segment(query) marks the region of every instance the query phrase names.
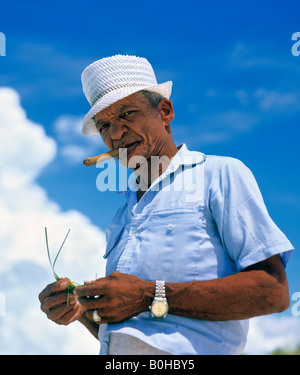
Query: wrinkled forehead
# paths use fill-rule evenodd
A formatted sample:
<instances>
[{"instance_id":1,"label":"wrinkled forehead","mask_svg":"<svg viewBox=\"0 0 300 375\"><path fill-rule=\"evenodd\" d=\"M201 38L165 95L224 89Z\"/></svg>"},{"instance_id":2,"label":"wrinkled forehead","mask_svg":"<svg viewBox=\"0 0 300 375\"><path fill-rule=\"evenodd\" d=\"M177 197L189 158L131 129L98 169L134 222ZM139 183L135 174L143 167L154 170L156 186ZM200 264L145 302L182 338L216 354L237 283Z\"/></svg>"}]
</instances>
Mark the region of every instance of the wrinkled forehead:
<instances>
[{"instance_id":1,"label":"wrinkled forehead","mask_svg":"<svg viewBox=\"0 0 300 375\"><path fill-rule=\"evenodd\" d=\"M138 109L150 107L147 100L145 98L141 92L137 92L110 105L99 112L94 116L95 121L104 120L110 117L117 116L126 111L132 109Z\"/></svg>"}]
</instances>

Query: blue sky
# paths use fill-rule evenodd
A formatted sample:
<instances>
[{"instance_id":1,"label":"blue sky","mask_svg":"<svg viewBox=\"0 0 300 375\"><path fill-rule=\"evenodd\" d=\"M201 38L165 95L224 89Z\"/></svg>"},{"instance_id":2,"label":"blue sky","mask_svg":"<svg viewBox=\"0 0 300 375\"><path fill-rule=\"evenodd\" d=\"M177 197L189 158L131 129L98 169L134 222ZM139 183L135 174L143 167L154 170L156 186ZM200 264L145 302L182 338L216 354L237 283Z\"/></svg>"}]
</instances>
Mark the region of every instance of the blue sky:
<instances>
[{"instance_id":1,"label":"blue sky","mask_svg":"<svg viewBox=\"0 0 300 375\"><path fill-rule=\"evenodd\" d=\"M300 243L299 221L300 199L300 181L299 174L300 58L292 55L292 34L300 30L298 1L288 0L284 2L260 1L243 2L237 1L221 2L187 1L183 3L122 1L59 2L55 0L50 3L33 1L25 2L18 1L2 3L0 11L0 31L6 35L6 57L0 57L0 87L12 88L19 96L21 108L26 112L27 119L45 130L39 151L36 144L31 148L33 157L46 157L36 168L36 174L30 181L59 207L60 218L70 212L78 212L102 233L123 198L114 192L99 192L96 187L98 168L83 166L82 159L105 151L99 136L85 137L80 134L81 119L90 107L82 92L80 74L86 66L97 59L119 53L146 57L153 66L159 82L173 80L172 98L175 110L175 119L172 125L174 138L177 144L184 142L189 148L209 154L232 156L242 160L254 173L271 216L298 250ZM287 269L290 282L290 294L300 291L299 268L300 257L297 250ZM29 133L19 134L14 147L23 147ZM290 308L283 316L292 318ZM39 278L41 284L50 281ZM10 265L17 266L15 258ZM34 267L34 257L29 263Z\"/></svg>"}]
</instances>

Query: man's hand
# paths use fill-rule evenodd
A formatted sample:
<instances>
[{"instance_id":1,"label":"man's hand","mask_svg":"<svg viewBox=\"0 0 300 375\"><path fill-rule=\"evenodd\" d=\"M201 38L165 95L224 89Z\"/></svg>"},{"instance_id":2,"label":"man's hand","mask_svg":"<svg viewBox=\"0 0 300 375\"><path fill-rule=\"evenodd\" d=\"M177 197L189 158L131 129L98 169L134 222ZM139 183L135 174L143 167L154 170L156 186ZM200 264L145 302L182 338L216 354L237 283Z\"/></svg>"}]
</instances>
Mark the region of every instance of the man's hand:
<instances>
[{"instance_id":1,"label":"man's hand","mask_svg":"<svg viewBox=\"0 0 300 375\"><path fill-rule=\"evenodd\" d=\"M106 277L98 279L84 286L78 287L73 292L79 297L80 303L86 310L86 315L91 321L94 309L101 318L100 324L105 323L116 323L137 315L142 312L147 311L154 297L155 287L155 282L144 281L135 276L116 272L115 272Z\"/></svg>"},{"instance_id":2,"label":"man's hand","mask_svg":"<svg viewBox=\"0 0 300 375\"><path fill-rule=\"evenodd\" d=\"M41 309L47 316L51 320L56 323L60 325L68 325L72 322L81 318L84 312L84 308L79 303L75 295L67 292L68 286L71 280L64 278L48 285L39 295L39 299L41 303Z\"/></svg>"}]
</instances>

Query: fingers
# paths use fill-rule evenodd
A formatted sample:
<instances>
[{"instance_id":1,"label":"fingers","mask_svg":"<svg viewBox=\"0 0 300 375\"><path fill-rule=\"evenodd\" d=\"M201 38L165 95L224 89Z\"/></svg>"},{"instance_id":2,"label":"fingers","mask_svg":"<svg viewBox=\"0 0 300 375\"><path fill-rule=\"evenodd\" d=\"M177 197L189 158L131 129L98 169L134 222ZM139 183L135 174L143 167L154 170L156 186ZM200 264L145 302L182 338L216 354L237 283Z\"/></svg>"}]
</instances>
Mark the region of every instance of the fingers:
<instances>
[{"instance_id":1,"label":"fingers","mask_svg":"<svg viewBox=\"0 0 300 375\"><path fill-rule=\"evenodd\" d=\"M76 320L81 316L85 309L80 304L77 297L71 294L68 294L64 291L53 295L51 295L43 300L41 304L41 309L47 316L51 320L60 325L67 325Z\"/></svg>"},{"instance_id":2,"label":"fingers","mask_svg":"<svg viewBox=\"0 0 300 375\"><path fill-rule=\"evenodd\" d=\"M104 315L101 311L101 309L97 309L95 310L89 310L85 312L86 317L90 320L94 322L99 325L102 324L111 322L104 316ZM94 320L94 311L97 311L98 316L101 317L101 320L98 321Z\"/></svg>"},{"instance_id":3,"label":"fingers","mask_svg":"<svg viewBox=\"0 0 300 375\"><path fill-rule=\"evenodd\" d=\"M121 275L119 273L115 272L108 276L101 278L99 278L89 283L85 282L86 283L82 286L77 287L74 291L75 294L80 297L93 297L103 295L111 293L109 292L117 285L112 283L115 280L117 280L117 275Z\"/></svg>"},{"instance_id":4,"label":"fingers","mask_svg":"<svg viewBox=\"0 0 300 375\"><path fill-rule=\"evenodd\" d=\"M47 316L51 320L58 324L63 325L67 325L76 320L83 314L84 308L80 305L77 297L69 292L70 280L66 278L60 280L50 284L39 294L39 298L41 305L41 309Z\"/></svg>"},{"instance_id":5,"label":"fingers","mask_svg":"<svg viewBox=\"0 0 300 375\"><path fill-rule=\"evenodd\" d=\"M60 325L67 325L76 320L81 316L83 312L83 309L78 302L74 304L70 305L67 308L66 304L62 305L59 306L49 310L47 314L47 317L51 320Z\"/></svg>"},{"instance_id":6,"label":"fingers","mask_svg":"<svg viewBox=\"0 0 300 375\"><path fill-rule=\"evenodd\" d=\"M49 310L55 307L55 306L59 306L67 303L67 301L69 305L73 305L77 303L77 299L75 295L63 293L59 293L54 296L48 297L41 301L41 310L45 313L47 314Z\"/></svg>"},{"instance_id":7,"label":"fingers","mask_svg":"<svg viewBox=\"0 0 300 375\"><path fill-rule=\"evenodd\" d=\"M73 310L73 305L72 305L68 307L67 308L65 304L58 306L47 311L47 317L51 320L57 322L55 323L59 323L60 319L65 315Z\"/></svg>"},{"instance_id":8,"label":"fingers","mask_svg":"<svg viewBox=\"0 0 300 375\"><path fill-rule=\"evenodd\" d=\"M84 310L95 310L93 309L101 308L101 300L104 298L100 297L92 298L84 297L80 297L79 300L80 304L86 309Z\"/></svg>"},{"instance_id":9,"label":"fingers","mask_svg":"<svg viewBox=\"0 0 300 375\"><path fill-rule=\"evenodd\" d=\"M50 284L46 286L46 288L42 290L38 297L40 302L42 303L43 300L52 294L60 292L66 290L69 284L70 280L66 278L60 280Z\"/></svg>"},{"instance_id":10,"label":"fingers","mask_svg":"<svg viewBox=\"0 0 300 375\"><path fill-rule=\"evenodd\" d=\"M96 297L81 297L79 298L79 302L84 309L86 315L89 320L93 321L97 324L101 324L110 322L106 319L107 311L107 298L103 296L98 296ZM95 321L93 316L93 312L96 310L101 319L100 321Z\"/></svg>"},{"instance_id":11,"label":"fingers","mask_svg":"<svg viewBox=\"0 0 300 375\"><path fill-rule=\"evenodd\" d=\"M98 281L97 284L92 282L92 283L84 285L85 286L77 286L73 293L79 297L92 297L99 296L100 294L100 286Z\"/></svg>"},{"instance_id":12,"label":"fingers","mask_svg":"<svg viewBox=\"0 0 300 375\"><path fill-rule=\"evenodd\" d=\"M78 286L74 291L75 294L79 297L93 297L103 295L109 293L110 289L114 287L111 283L111 281L115 278L113 277L114 273L110 275L102 278L99 278L93 281L89 282L84 282L84 286Z\"/></svg>"}]
</instances>

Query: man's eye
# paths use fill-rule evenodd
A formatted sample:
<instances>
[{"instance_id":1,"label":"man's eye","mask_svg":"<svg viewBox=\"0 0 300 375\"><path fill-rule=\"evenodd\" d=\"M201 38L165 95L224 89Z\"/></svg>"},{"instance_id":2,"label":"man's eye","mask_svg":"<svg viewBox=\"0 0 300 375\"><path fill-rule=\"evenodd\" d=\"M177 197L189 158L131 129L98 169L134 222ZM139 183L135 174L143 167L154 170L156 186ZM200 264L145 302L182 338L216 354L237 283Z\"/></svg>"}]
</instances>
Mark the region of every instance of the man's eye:
<instances>
[{"instance_id":1,"label":"man's eye","mask_svg":"<svg viewBox=\"0 0 300 375\"><path fill-rule=\"evenodd\" d=\"M135 112L136 111L128 111L124 112L121 116L120 114L120 118L124 119L125 118L129 115Z\"/></svg>"},{"instance_id":2,"label":"man's eye","mask_svg":"<svg viewBox=\"0 0 300 375\"><path fill-rule=\"evenodd\" d=\"M102 125L99 129L100 135L109 125L110 124L106 123Z\"/></svg>"}]
</instances>

